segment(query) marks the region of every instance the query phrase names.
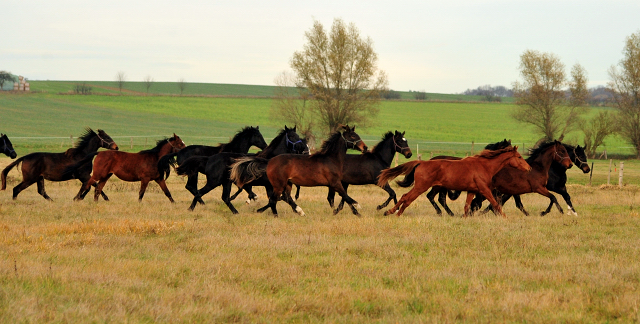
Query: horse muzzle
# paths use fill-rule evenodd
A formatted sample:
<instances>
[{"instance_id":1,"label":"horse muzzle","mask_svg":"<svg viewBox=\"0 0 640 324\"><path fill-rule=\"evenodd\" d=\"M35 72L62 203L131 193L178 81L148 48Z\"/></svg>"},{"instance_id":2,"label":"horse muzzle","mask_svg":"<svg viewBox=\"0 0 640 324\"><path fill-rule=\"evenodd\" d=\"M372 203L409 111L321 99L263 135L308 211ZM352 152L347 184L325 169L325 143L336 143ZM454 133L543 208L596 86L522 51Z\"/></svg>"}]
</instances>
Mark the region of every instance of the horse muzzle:
<instances>
[{"instance_id":1,"label":"horse muzzle","mask_svg":"<svg viewBox=\"0 0 640 324\"><path fill-rule=\"evenodd\" d=\"M109 148L109 149L114 150L119 150L119 147L114 143L115 144L111 144Z\"/></svg>"},{"instance_id":2,"label":"horse muzzle","mask_svg":"<svg viewBox=\"0 0 640 324\"><path fill-rule=\"evenodd\" d=\"M10 153L10 157L11 159L15 159L17 157L17 153L14 151Z\"/></svg>"},{"instance_id":3,"label":"horse muzzle","mask_svg":"<svg viewBox=\"0 0 640 324\"><path fill-rule=\"evenodd\" d=\"M402 153L407 159L411 157L412 155L412 151L408 148L404 148L406 149L402 149Z\"/></svg>"}]
</instances>

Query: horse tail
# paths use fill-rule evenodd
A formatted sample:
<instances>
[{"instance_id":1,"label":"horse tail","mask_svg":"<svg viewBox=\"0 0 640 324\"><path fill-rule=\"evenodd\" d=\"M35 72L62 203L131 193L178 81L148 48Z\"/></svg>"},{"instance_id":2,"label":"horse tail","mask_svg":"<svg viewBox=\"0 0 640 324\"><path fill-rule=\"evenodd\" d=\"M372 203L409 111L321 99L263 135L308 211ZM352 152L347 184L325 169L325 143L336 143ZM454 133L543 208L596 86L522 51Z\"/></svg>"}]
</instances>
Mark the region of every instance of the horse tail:
<instances>
[{"instance_id":1,"label":"horse tail","mask_svg":"<svg viewBox=\"0 0 640 324\"><path fill-rule=\"evenodd\" d=\"M160 177L166 180L169 177L170 173L170 166L177 167L177 162L175 158L179 152L177 152L173 153L167 154L161 157L158 161L158 170L160 174Z\"/></svg>"},{"instance_id":2,"label":"horse tail","mask_svg":"<svg viewBox=\"0 0 640 324\"><path fill-rule=\"evenodd\" d=\"M242 188L244 184L249 183L253 181L262 177L266 171L268 163L268 159L254 157L245 157L236 159L234 163L231 165L230 178L239 188Z\"/></svg>"},{"instance_id":3,"label":"horse tail","mask_svg":"<svg viewBox=\"0 0 640 324\"><path fill-rule=\"evenodd\" d=\"M15 166L22 162L22 160L26 157L24 156L9 164L2 172L1 175L1 179L2 185L0 190L5 190L6 188L6 178L9 171Z\"/></svg>"},{"instance_id":4,"label":"horse tail","mask_svg":"<svg viewBox=\"0 0 640 324\"><path fill-rule=\"evenodd\" d=\"M447 195L449 199L453 201L454 200L458 199L462 192L461 191L451 190L447 190Z\"/></svg>"},{"instance_id":5,"label":"horse tail","mask_svg":"<svg viewBox=\"0 0 640 324\"><path fill-rule=\"evenodd\" d=\"M206 166L209 156L192 156L183 161L175 170L178 175L184 175L191 176L196 175L200 170L204 170Z\"/></svg>"},{"instance_id":6,"label":"horse tail","mask_svg":"<svg viewBox=\"0 0 640 324\"><path fill-rule=\"evenodd\" d=\"M70 174L74 174L77 170L78 169L84 165L91 162L93 159L99 152L94 152L90 154L89 154L83 158L83 159L72 165L65 168L63 172L63 176L66 176Z\"/></svg>"},{"instance_id":7,"label":"horse tail","mask_svg":"<svg viewBox=\"0 0 640 324\"><path fill-rule=\"evenodd\" d=\"M378 177L378 181L377 186L383 187L388 184L390 180L394 179L400 175L408 174L403 181L397 183L402 187L407 187L413 184L414 181L413 176L413 171L422 161L417 160L415 161L408 162L399 166L382 171Z\"/></svg>"}]
</instances>

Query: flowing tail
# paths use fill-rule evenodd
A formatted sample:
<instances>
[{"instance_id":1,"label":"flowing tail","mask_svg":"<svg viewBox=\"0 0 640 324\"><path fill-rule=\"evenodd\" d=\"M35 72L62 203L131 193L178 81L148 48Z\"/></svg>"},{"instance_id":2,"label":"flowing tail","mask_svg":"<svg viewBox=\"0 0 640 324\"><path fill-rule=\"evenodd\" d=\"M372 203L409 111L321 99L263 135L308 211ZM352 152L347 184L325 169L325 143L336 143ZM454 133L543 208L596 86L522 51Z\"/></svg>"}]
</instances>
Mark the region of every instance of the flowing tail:
<instances>
[{"instance_id":1,"label":"flowing tail","mask_svg":"<svg viewBox=\"0 0 640 324\"><path fill-rule=\"evenodd\" d=\"M73 175L73 178L78 178L75 176L75 172L81 167L88 163L91 163L93 159L99 152L95 152L86 156L81 160L74 164L65 168L63 172L63 176L65 177L69 175Z\"/></svg>"},{"instance_id":2,"label":"flowing tail","mask_svg":"<svg viewBox=\"0 0 640 324\"><path fill-rule=\"evenodd\" d=\"M235 160L236 162L231 165L230 179L240 188L244 185L262 177L265 174L267 166L269 160L268 159L253 157L243 157Z\"/></svg>"},{"instance_id":3,"label":"flowing tail","mask_svg":"<svg viewBox=\"0 0 640 324\"><path fill-rule=\"evenodd\" d=\"M396 167L384 170L381 173L378 177L378 181L377 186L383 187L388 184L390 180L394 179L400 175L406 175L403 181L397 181L398 185L402 187L408 187L412 185L414 181L414 171L417 166L424 161L417 160L405 163Z\"/></svg>"},{"instance_id":4,"label":"flowing tail","mask_svg":"<svg viewBox=\"0 0 640 324\"><path fill-rule=\"evenodd\" d=\"M162 179L163 177L165 180L169 177L170 173L170 166L177 167L177 162L175 158L179 152L174 152L176 153L167 154L161 157L158 161L158 170Z\"/></svg>"},{"instance_id":5,"label":"flowing tail","mask_svg":"<svg viewBox=\"0 0 640 324\"><path fill-rule=\"evenodd\" d=\"M197 175L198 171L204 173L205 169L209 156L193 156L188 158L180 164L180 166L176 168L176 173L179 175L183 175L190 176Z\"/></svg>"},{"instance_id":6,"label":"flowing tail","mask_svg":"<svg viewBox=\"0 0 640 324\"><path fill-rule=\"evenodd\" d=\"M6 188L6 178L9 171L15 166L20 163L21 163L24 158L24 156L23 156L7 166L2 172L1 174L1 178L2 186L0 190L5 190Z\"/></svg>"}]
</instances>

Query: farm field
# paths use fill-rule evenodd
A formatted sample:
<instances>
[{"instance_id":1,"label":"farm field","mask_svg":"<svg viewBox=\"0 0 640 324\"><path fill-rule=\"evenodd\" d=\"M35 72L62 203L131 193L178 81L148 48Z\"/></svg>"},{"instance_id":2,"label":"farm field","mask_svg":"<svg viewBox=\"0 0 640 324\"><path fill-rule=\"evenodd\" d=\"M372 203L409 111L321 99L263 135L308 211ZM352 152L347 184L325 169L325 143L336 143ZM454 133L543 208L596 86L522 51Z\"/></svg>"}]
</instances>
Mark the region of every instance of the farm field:
<instances>
[{"instance_id":1,"label":"farm field","mask_svg":"<svg viewBox=\"0 0 640 324\"><path fill-rule=\"evenodd\" d=\"M302 218L279 202L280 218L252 212L266 201L262 188L256 191L262 198L256 203L246 206L244 193L234 202L240 213L233 216L220 200L220 188L205 196L206 204L189 213L186 209L191 199L183 187L185 180L172 175L167 182L177 203L171 205L155 183L150 185L142 203L137 203L138 184L124 183L112 177L105 189L112 202L71 201L80 186L79 182L45 183L54 202L47 202L37 194L34 185L12 202L10 190L19 180L16 171L9 173L9 190L0 194L0 322L400 322L634 322L638 320L638 288L640 284L640 215L640 188L636 185L606 187L577 185L569 186L579 217L564 215L555 210L545 217L524 216L508 201L505 219L490 214L461 219L462 199L449 203L457 217L438 217L424 196L410 206L402 217L385 217L374 207L386 198L385 192L374 186L350 187L350 193L363 207L360 219L345 210L334 217L328 207L325 188L303 188L299 203L308 215ZM548 199L528 194L522 200L534 216L546 207ZM574 168L568 171L571 179L587 178ZM596 165L594 179L606 179L606 173ZM2 157L1 169L11 161ZM400 195L408 189L393 187Z\"/></svg>"}]
</instances>

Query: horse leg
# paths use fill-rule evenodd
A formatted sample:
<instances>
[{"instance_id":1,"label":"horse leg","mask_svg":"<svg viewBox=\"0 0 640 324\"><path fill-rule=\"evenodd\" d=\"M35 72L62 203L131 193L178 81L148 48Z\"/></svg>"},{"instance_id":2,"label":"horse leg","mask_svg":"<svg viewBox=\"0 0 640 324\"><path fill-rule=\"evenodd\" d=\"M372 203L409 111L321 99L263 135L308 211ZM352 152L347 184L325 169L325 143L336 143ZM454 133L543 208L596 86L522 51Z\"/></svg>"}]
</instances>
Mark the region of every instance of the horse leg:
<instances>
[{"instance_id":1,"label":"horse leg","mask_svg":"<svg viewBox=\"0 0 640 324\"><path fill-rule=\"evenodd\" d=\"M223 201L231 211L234 214L238 214L238 212L232 204L229 198L231 190L231 186L232 182L228 181L225 181L222 185L222 194L221 198Z\"/></svg>"},{"instance_id":2,"label":"horse leg","mask_svg":"<svg viewBox=\"0 0 640 324\"><path fill-rule=\"evenodd\" d=\"M546 187L540 187L536 192L542 195L547 197L551 200L551 204L549 205L554 205L557 207L561 214L565 214L562 208L559 204L555 196L551 193L550 193ZM550 208L549 208L540 214L542 216L546 215L549 212Z\"/></svg>"},{"instance_id":3,"label":"horse leg","mask_svg":"<svg viewBox=\"0 0 640 324\"><path fill-rule=\"evenodd\" d=\"M343 208L345 202L344 198L341 198L341 200L337 208L337 212L340 212ZM345 190L346 193L349 185L344 183L343 182L343 187Z\"/></svg>"},{"instance_id":4,"label":"horse leg","mask_svg":"<svg viewBox=\"0 0 640 324\"><path fill-rule=\"evenodd\" d=\"M329 186L328 196L327 194L327 199L329 203L331 208L333 209L334 208L335 190L334 190L330 187Z\"/></svg>"},{"instance_id":5,"label":"horse leg","mask_svg":"<svg viewBox=\"0 0 640 324\"><path fill-rule=\"evenodd\" d=\"M141 202L144 195L147 187L150 180L144 179L141 180L141 185L139 193L139 202ZM96 199L97 201L97 196Z\"/></svg>"},{"instance_id":6,"label":"horse leg","mask_svg":"<svg viewBox=\"0 0 640 324\"><path fill-rule=\"evenodd\" d=\"M358 203L352 198L348 195L344 187L343 186L341 181L335 181L334 183L329 186L334 189L350 207L354 215L360 216L357 209L361 208L360 207ZM338 213L341 209L337 209L335 210L334 211L334 215Z\"/></svg>"},{"instance_id":7,"label":"horse leg","mask_svg":"<svg viewBox=\"0 0 640 324\"><path fill-rule=\"evenodd\" d=\"M247 199L246 203L249 204L253 201L257 201L258 200L258 196L252 191L252 186L249 184L248 184L244 186L243 187L242 189L246 191L248 195L248 199Z\"/></svg>"},{"instance_id":8,"label":"horse leg","mask_svg":"<svg viewBox=\"0 0 640 324\"><path fill-rule=\"evenodd\" d=\"M465 201L464 212L464 217L470 216L474 215L472 211L470 215L469 213L471 209L472 200L474 199L475 195L475 193L473 192L467 192L466 203Z\"/></svg>"},{"instance_id":9,"label":"horse leg","mask_svg":"<svg viewBox=\"0 0 640 324\"><path fill-rule=\"evenodd\" d=\"M273 188L270 183L267 182L264 187L265 187L266 193L268 198L269 197L272 195L273 189ZM263 212L270 207L270 204L268 202L266 205L256 210L256 212L261 213Z\"/></svg>"},{"instance_id":10,"label":"horse leg","mask_svg":"<svg viewBox=\"0 0 640 324\"><path fill-rule=\"evenodd\" d=\"M195 175L191 175L187 177L187 182L185 186L186 189L196 197L198 197L197 202L204 205L205 204L203 200L199 197L198 196L198 190L197 186L198 180L198 173L193 174Z\"/></svg>"},{"instance_id":11,"label":"horse leg","mask_svg":"<svg viewBox=\"0 0 640 324\"><path fill-rule=\"evenodd\" d=\"M578 215L574 208L572 204L570 195L568 193L565 188L564 190L560 191L555 191L561 195L567 204L568 208L568 210L567 214L573 214L574 216L578 216Z\"/></svg>"},{"instance_id":12,"label":"horse leg","mask_svg":"<svg viewBox=\"0 0 640 324\"><path fill-rule=\"evenodd\" d=\"M284 201L288 203L294 212L298 213L301 217L306 215L302 208L296 204L295 200L291 197L291 193L292 187L291 183L288 183L282 195Z\"/></svg>"},{"instance_id":13,"label":"horse leg","mask_svg":"<svg viewBox=\"0 0 640 324\"><path fill-rule=\"evenodd\" d=\"M529 213L525 210L520 197L519 195L514 195L514 200L516 204L516 207L521 210L524 214L525 216L529 216ZM502 205L504 206L504 203L510 198L510 194L509 196L505 195L501 201ZM509 197L505 199L504 198L504 197Z\"/></svg>"},{"instance_id":14,"label":"horse leg","mask_svg":"<svg viewBox=\"0 0 640 324\"><path fill-rule=\"evenodd\" d=\"M432 205L435 209L438 216L442 216L442 212L438 205L436 203L434 199L435 197L435 195L440 194L440 197L442 197L442 193L438 190L435 189L437 188L431 188L431 190L426 195L428 199Z\"/></svg>"},{"instance_id":15,"label":"horse leg","mask_svg":"<svg viewBox=\"0 0 640 324\"><path fill-rule=\"evenodd\" d=\"M37 182L37 189L39 194L49 201L53 201L47 194L45 190L44 183L44 179L45 178L41 177L40 178Z\"/></svg>"},{"instance_id":16,"label":"horse leg","mask_svg":"<svg viewBox=\"0 0 640 324\"><path fill-rule=\"evenodd\" d=\"M298 185L296 185L296 191L295 198L294 198L296 202L299 198L300 194L300 188L302 188Z\"/></svg>"},{"instance_id":17,"label":"horse leg","mask_svg":"<svg viewBox=\"0 0 640 324\"><path fill-rule=\"evenodd\" d=\"M161 188L166 196L167 196L171 203L173 203L175 202L171 195L171 194L166 184L165 180L161 178L162 179L156 179L155 181Z\"/></svg>"},{"instance_id":18,"label":"horse leg","mask_svg":"<svg viewBox=\"0 0 640 324\"><path fill-rule=\"evenodd\" d=\"M395 191L391 188L389 184L386 184L382 189L386 191L389 195L389 196L386 201L382 204L376 207L376 210L379 210L385 207L389 204L391 200L394 200L394 204L397 203L397 200Z\"/></svg>"},{"instance_id":19,"label":"horse leg","mask_svg":"<svg viewBox=\"0 0 640 324\"><path fill-rule=\"evenodd\" d=\"M99 199L100 193L101 193L103 188L106 184L106 183L111 176L113 174L109 173L105 178L100 180L95 189L94 200L96 203Z\"/></svg>"},{"instance_id":20,"label":"horse leg","mask_svg":"<svg viewBox=\"0 0 640 324\"><path fill-rule=\"evenodd\" d=\"M422 190L423 187L420 187L414 186L414 188L402 196L398 203L392 209L392 210L397 208L398 206L399 208L397 215L399 217L410 204L429 188L430 187L426 187L426 189ZM390 211L386 211L385 215L388 215Z\"/></svg>"},{"instance_id":21,"label":"horse leg","mask_svg":"<svg viewBox=\"0 0 640 324\"><path fill-rule=\"evenodd\" d=\"M503 217L504 218L506 218L506 214L503 211L500 205L497 201L488 187L483 187L479 186L479 193L483 195L491 204L494 212L497 216L499 212Z\"/></svg>"},{"instance_id":22,"label":"horse leg","mask_svg":"<svg viewBox=\"0 0 640 324\"><path fill-rule=\"evenodd\" d=\"M79 191L75 197L72 199L75 201L79 200L83 200L89 191L91 186L97 184L98 180L97 180L92 177L90 179L83 183Z\"/></svg>"},{"instance_id":23,"label":"horse leg","mask_svg":"<svg viewBox=\"0 0 640 324\"><path fill-rule=\"evenodd\" d=\"M218 186L220 184L213 185L209 178L207 176L207 183L200 189L196 192L196 194L193 199L191 204L188 209L188 210L192 211L194 210L197 203L201 201L203 196Z\"/></svg>"},{"instance_id":24,"label":"horse leg","mask_svg":"<svg viewBox=\"0 0 640 324\"><path fill-rule=\"evenodd\" d=\"M450 209L447 204L446 199L448 195L448 193L447 195L448 190L444 190L439 193L439 202L443 207L449 216L453 217L454 215L454 214Z\"/></svg>"}]
</instances>

